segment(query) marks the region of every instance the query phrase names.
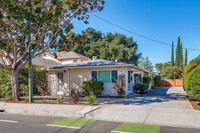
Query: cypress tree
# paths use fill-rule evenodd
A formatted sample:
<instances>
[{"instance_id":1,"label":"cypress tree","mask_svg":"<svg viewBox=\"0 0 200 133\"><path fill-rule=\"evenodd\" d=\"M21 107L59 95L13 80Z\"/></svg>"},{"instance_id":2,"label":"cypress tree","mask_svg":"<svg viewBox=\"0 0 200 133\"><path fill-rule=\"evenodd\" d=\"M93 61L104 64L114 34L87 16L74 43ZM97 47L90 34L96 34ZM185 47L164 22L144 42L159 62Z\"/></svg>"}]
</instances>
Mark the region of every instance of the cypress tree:
<instances>
[{"instance_id":1,"label":"cypress tree","mask_svg":"<svg viewBox=\"0 0 200 133\"><path fill-rule=\"evenodd\" d=\"M174 66L174 42L172 42L172 49L171 53L172 51L171 56L171 66Z\"/></svg>"},{"instance_id":2,"label":"cypress tree","mask_svg":"<svg viewBox=\"0 0 200 133\"><path fill-rule=\"evenodd\" d=\"M188 58L187 48L185 51L185 55L184 66L187 66Z\"/></svg>"},{"instance_id":3,"label":"cypress tree","mask_svg":"<svg viewBox=\"0 0 200 133\"><path fill-rule=\"evenodd\" d=\"M180 52L181 46L180 36L179 35L176 49L176 58L175 63L176 67L180 67L181 53L180 54L181 50Z\"/></svg>"},{"instance_id":4,"label":"cypress tree","mask_svg":"<svg viewBox=\"0 0 200 133\"><path fill-rule=\"evenodd\" d=\"M181 42L180 49L180 67L183 67L183 51L182 44Z\"/></svg>"}]
</instances>

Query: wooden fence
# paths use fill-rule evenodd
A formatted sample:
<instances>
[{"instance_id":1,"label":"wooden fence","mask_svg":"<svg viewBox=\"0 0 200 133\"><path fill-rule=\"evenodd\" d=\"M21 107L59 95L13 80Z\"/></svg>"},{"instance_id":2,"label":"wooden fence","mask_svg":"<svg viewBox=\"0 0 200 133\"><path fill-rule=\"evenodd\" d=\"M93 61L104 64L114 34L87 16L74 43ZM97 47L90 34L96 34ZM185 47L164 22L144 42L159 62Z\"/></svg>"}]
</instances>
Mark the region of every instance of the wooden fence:
<instances>
[{"instance_id":1,"label":"wooden fence","mask_svg":"<svg viewBox=\"0 0 200 133\"><path fill-rule=\"evenodd\" d=\"M183 80L181 79L165 79L161 81L161 85L164 86L183 86Z\"/></svg>"}]
</instances>

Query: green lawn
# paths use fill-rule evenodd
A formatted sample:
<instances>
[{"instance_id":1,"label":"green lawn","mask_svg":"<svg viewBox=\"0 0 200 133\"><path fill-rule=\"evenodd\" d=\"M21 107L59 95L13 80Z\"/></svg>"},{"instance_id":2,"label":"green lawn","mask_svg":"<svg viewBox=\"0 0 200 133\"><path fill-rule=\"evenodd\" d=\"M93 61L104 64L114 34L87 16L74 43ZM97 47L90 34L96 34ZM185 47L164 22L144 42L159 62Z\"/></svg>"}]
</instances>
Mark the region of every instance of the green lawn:
<instances>
[{"instance_id":1,"label":"green lawn","mask_svg":"<svg viewBox=\"0 0 200 133\"><path fill-rule=\"evenodd\" d=\"M160 126L154 125L137 124L132 123L124 123L121 125L112 131L128 132L131 133L159 133L160 129Z\"/></svg>"},{"instance_id":2,"label":"green lawn","mask_svg":"<svg viewBox=\"0 0 200 133\"><path fill-rule=\"evenodd\" d=\"M94 120L81 118L67 118L62 120L56 121L54 122L49 124L49 125L62 126L73 127L82 128L94 122Z\"/></svg>"}]
</instances>

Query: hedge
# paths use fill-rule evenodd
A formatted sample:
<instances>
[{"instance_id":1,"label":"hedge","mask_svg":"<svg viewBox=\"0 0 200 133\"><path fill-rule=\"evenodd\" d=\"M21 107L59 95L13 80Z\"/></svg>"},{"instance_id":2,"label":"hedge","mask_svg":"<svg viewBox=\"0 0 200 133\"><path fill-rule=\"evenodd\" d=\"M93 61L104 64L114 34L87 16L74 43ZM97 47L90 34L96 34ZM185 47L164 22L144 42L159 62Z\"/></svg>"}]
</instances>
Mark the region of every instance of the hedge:
<instances>
[{"instance_id":1,"label":"hedge","mask_svg":"<svg viewBox=\"0 0 200 133\"><path fill-rule=\"evenodd\" d=\"M196 100L200 101L200 64L199 66L192 70L185 79L184 82L185 82L184 86L187 93L187 94L195 100Z\"/></svg>"},{"instance_id":2,"label":"hedge","mask_svg":"<svg viewBox=\"0 0 200 133\"><path fill-rule=\"evenodd\" d=\"M99 81L84 81L82 84L82 91L85 96L95 95L96 96L100 95L104 88L104 83Z\"/></svg>"},{"instance_id":3,"label":"hedge","mask_svg":"<svg viewBox=\"0 0 200 133\"><path fill-rule=\"evenodd\" d=\"M159 87L161 84L161 76L156 76L154 77L153 78L154 86L157 87Z\"/></svg>"},{"instance_id":4,"label":"hedge","mask_svg":"<svg viewBox=\"0 0 200 133\"><path fill-rule=\"evenodd\" d=\"M33 66L33 89L34 95L47 95L51 92L48 89L48 82L46 72L39 67L37 67ZM5 99L11 100L12 92L12 88L10 78L10 73L9 71L4 69L0 69L0 98L7 98ZM19 71L19 77L20 95L23 96L28 96L28 65L25 65L24 68Z\"/></svg>"}]
</instances>

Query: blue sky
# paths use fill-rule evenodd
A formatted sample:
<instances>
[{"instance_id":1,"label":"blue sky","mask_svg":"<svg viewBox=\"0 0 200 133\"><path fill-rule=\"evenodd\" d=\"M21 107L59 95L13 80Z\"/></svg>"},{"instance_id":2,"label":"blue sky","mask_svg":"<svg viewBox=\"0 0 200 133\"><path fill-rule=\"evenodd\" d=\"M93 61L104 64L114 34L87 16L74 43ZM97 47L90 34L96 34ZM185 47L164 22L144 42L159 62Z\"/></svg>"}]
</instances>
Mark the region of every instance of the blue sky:
<instances>
[{"instance_id":1,"label":"blue sky","mask_svg":"<svg viewBox=\"0 0 200 133\"><path fill-rule=\"evenodd\" d=\"M153 39L171 44L172 41L174 41L176 46L177 41L177 37L180 36L184 48L185 47L200 50L200 0L105 0L106 2L105 7L103 11L99 13L94 14L124 28L134 32ZM93 16L90 17L89 24L85 25L84 23L79 21L75 21L74 27L74 31L78 33L82 30L86 29L87 27L91 27L101 31L104 33L109 32L115 32L124 34L130 37L133 37L134 41L137 41L139 49L138 50L145 58L147 55L153 64L163 62L170 61L171 51L171 47L150 41L127 32L113 26ZM188 59L190 60L200 55L200 51L192 51L188 50Z\"/></svg>"}]
</instances>

